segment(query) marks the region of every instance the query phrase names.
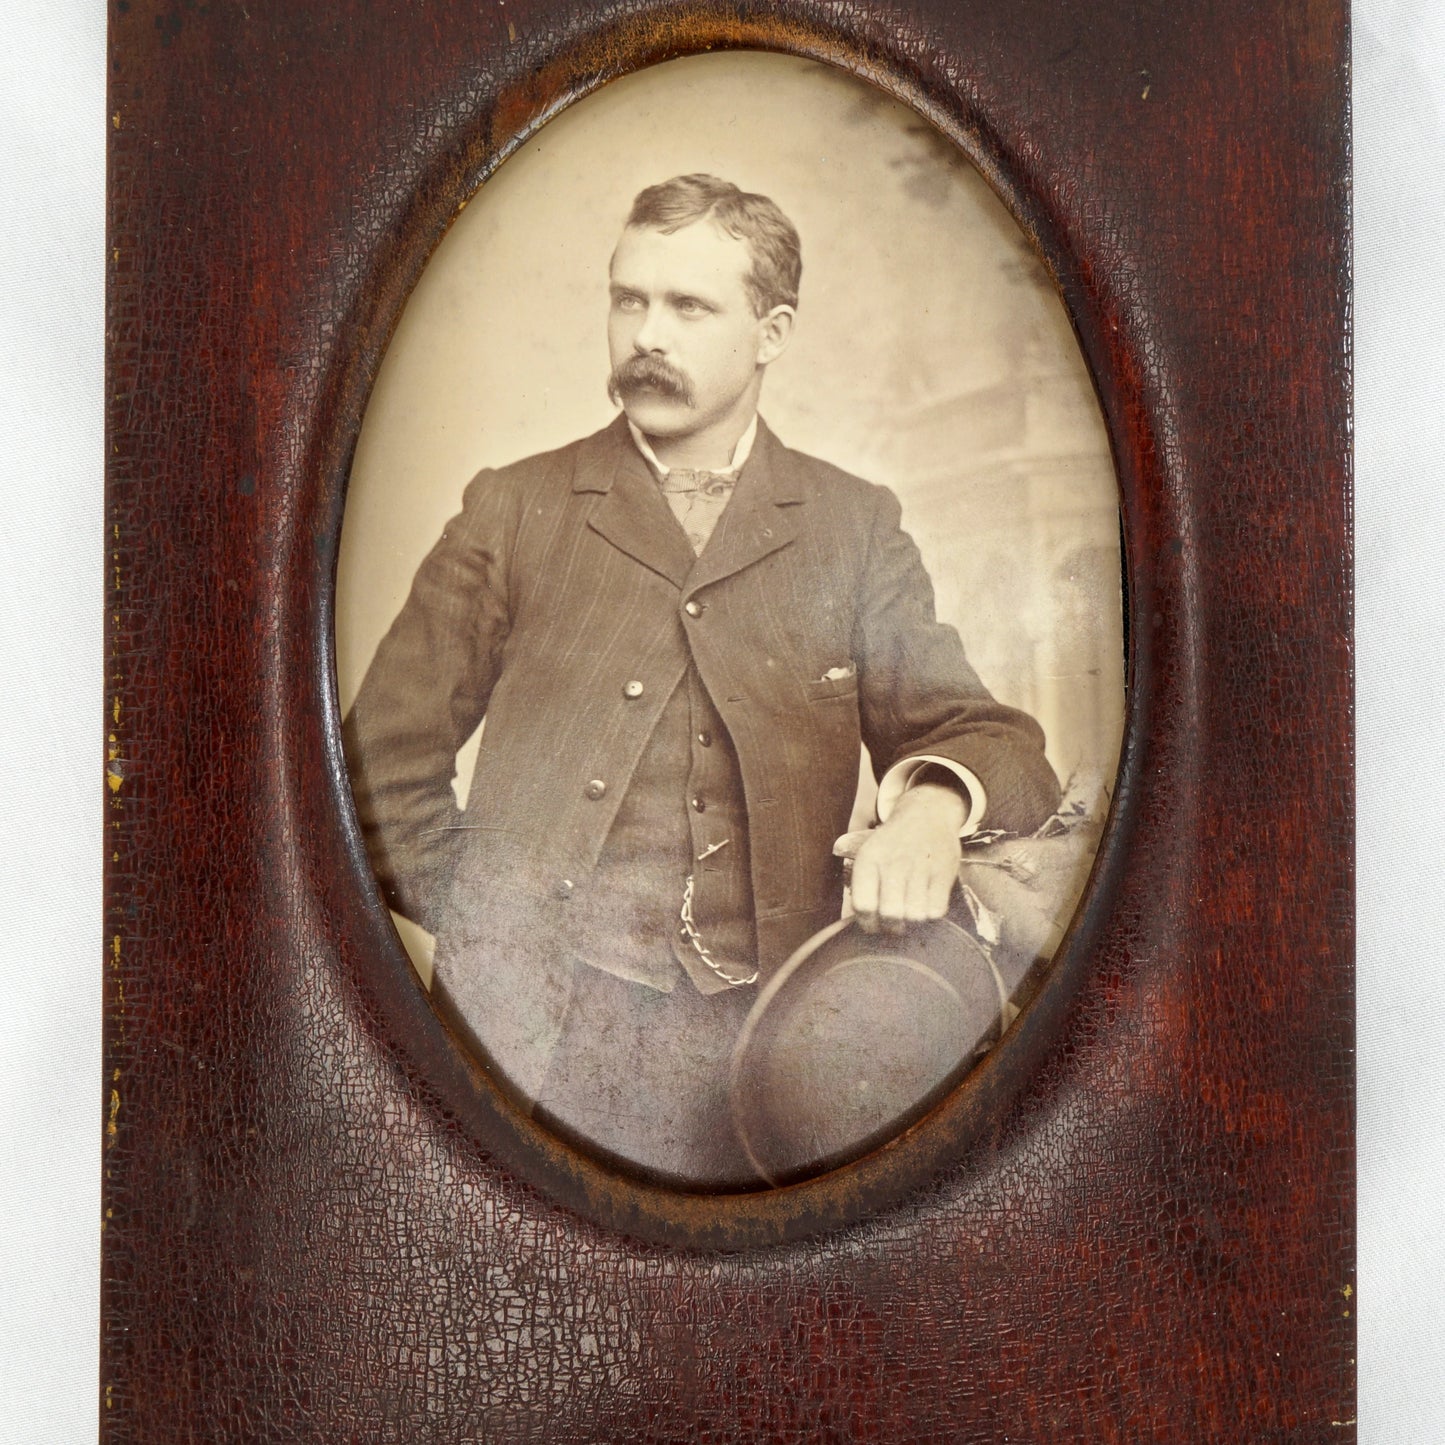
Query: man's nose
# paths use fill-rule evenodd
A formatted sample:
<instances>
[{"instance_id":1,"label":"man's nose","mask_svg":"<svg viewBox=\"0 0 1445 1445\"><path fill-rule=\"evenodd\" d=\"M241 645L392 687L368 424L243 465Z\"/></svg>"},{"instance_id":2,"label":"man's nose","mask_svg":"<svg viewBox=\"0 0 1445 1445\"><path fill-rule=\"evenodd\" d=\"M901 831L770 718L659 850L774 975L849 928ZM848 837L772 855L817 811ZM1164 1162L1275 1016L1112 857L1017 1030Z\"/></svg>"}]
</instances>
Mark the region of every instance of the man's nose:
<instances>
[{"instance_id":1,"label":"man's nose","mask_svg":"<svg viewBox=\"0 0 1445 1445\"><path fill-rule=\"evenodd\" d=\"M643 316L633 339L634 349L641 354L665 352L667 344L665 322L659 306L649 306Z\"/></svg>"}]
</instances>

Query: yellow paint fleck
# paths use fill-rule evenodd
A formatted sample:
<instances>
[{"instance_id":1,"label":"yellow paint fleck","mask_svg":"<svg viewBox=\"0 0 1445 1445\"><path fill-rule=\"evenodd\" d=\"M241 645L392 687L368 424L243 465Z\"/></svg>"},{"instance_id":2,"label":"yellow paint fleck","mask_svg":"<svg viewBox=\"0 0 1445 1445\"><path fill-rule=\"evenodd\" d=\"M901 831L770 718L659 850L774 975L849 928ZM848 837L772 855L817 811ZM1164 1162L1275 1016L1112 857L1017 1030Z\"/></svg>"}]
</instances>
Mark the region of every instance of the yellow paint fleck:
<instances>
[{"instance_id":1,"label":"yellow paint fleck","mask_svg":"<svg viewBox=\"0 0 1445 1445\"><path fill-rule=\"evenodd\" d=\"M1351 1285L1347 1283L1341 1290L1343 1297L1347 1300L1353 1297L1353 1290Z\"/></svg>"},{"instance_id":2,"label":"yellow paint fleck","mask_svg":"<svg viewBox=\"0 0 1445 1445\"><path fill-rule=\"evenodd\" d=\"M109 1117L106 1127L106 1132L109 1142L113 1143L118 1133L117 1119L120 1106L120 1098L117 1090L111 1089Z\"/></svg>"},{"instance_id":3,"label":"yellow paint fleck","mask_svg":"<svg viewBox=\"0 0 1445 1445\"><path fill-rule=\"evenodd\" d=\"M517 38L517 34L513 23L509 18L508 23L508 33L510 42L515 43Z\"/></svg>"},{"instance_id":4,"label":"yellow paint fleck","mask_svg":"<svg viewBox=\"0 0 1445 1445\"><path fill-rule=\"evenodd\" d=\"M114 128L119 129L121 125L121 117L119 113L114 113L112 119Z\"/></svg>"},{"instance_id":5,"label":"yellow paint fleck","mask_svg":"<svg viewBox=\"0 0 1445 1445\"><path fill-rule=\"evenodd\" d=\"M105 1402L107 1410L111 1408L113 1404L112 1397L113 1386L107 1384L105 1391Z\"/></svg>"},{"instance_id":6,"label":"yellow paint fleck","mask_svg":"<svg viewBox=\"0 0 1445 1445\"><path fill-rule=\"evenodd\" d=\"M116 1068L113 1072L113 1081L119 1081L121 1074L120 1068Z\"/></svg>"},{"instance_id":7,"label":"yellow paint fleck","mask_svg":"<svg viewBox=\"0 0 1445 1445\"><path fill-rule=\"evenodd\" d=\"M112 254L113 263L118 264L120 253L118 248L114 248Z\"/></svg>"},{"instance_id":8,"label":"yellow paint fleck","mask_svg":"<svg viewBox=\"0 0 1445 1445\"><path fill-rule=\"evenodd\" d=\"M1149 96L1152 87L1147 84L1141 95L1141 100L1147 100Z\"/></svg>"},{"instance_id":9,"label":"yellow paint fleck","mask_svg":"<svg viewBox=\"0 0 1445 1445\"><path fill-rule=\"evenodd\" d=\"M121 702L117 694L113 701L112 713L114 725L119 726L121 715Z\"/></svg>"},{"instance_id":10,"label":"yellow paint fleck","mask_svg":"<svg viewBox=\"0 0 1445 1445\"><path fill-rule=\"evenodd\" d=\"M120 935L114 935L112 941L112 954L115 966L119 966L121 956L122 940Z\"/></svg>"}]
</instances>

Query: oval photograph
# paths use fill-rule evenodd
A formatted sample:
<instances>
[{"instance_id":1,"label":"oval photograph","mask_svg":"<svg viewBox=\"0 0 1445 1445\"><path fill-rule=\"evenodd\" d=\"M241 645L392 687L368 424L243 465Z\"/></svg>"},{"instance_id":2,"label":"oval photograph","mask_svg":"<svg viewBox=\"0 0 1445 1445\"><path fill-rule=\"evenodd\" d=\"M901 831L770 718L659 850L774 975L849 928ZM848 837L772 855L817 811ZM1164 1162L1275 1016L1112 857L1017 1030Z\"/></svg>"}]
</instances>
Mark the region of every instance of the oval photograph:
<instances>
[{"instance_id":1,"label":"oval photograph","mask_svg":"<svg viewBox=\"0 0 1445 1445\"><path fill-rule=\"evenodd\" d=\"M407 303L369 403L350 478L337 580L336 651L344 744L360 827L379 888L432 1003L522 1113L617 1172L691 1191L753 1191L816 1176L885 1146L984 1060L1040 986L1084 888L1112 795L1126 702L1118 489L1096 394L1056 289L1023 232L969 161L917 114L846 74L791 57L736 52L674 61L612 83L544 125L463 207Z\"/></svg>"}]
</instances>

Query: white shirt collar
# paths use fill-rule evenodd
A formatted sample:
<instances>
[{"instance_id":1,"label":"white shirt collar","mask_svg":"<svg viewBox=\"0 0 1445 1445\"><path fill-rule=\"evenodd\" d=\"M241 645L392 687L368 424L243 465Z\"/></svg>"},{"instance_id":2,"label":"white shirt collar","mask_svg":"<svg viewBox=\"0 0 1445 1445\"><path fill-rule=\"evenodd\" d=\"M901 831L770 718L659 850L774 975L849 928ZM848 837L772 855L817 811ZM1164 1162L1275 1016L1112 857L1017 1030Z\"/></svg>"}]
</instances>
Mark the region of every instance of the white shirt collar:
<instances>
[{"instance_id":1,"label":"white shirt collar","mask_svg":"<svg viewBox=\"0 0 1445 1445\"><path fill-rule=\"evenodd\" d=\"M723 469L722 475L736 475L746 463L755 442L758 425L758 415L756 411L734 448L731 460L727 468ZM666 477L672 469L659 462L646 437L628 417L627 422L628 428L635 444L643 457L660 476Z\"/></svg>"}]
</instances>

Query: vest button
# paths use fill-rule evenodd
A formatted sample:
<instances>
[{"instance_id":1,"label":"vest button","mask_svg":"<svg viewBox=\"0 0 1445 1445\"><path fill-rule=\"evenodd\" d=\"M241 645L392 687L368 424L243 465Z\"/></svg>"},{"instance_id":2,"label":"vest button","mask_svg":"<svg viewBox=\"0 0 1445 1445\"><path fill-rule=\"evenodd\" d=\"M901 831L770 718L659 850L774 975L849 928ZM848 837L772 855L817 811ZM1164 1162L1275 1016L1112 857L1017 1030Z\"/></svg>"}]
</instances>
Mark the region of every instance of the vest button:
<instances>
[{"instance_id":1,"label":"vest button","mask_svg":"<svg viewBox=\"0 0 1445 1445\"><path fill-rule=\"evenodd\" d=\"M713 741L711 733L707 730L703 730L697 734L697 741L702 747L707 748L711 746Z\"/></svg>"},{"instance_id":2,"label":"vest button","mask_svg":"<svg viewBox=\"0 0 1445 1445\"><path fill-rule=\"evenodd\" d=\"M603 779L592 779L585 786L584 793L587 798L594 801L602 799L606 795L607 785Z\"/></svg>"},{"instance_id":3,"label":"vest button","mask_svg":"<svg viewBox=\"0 0 1445 1445\"><path fill-rule=\"evenodd\" d=\"M703 813L706 809L706 800L701 796L694 796L691 801L692 808L698 813Z\"/></svg>"},{"instance_id":4,"label":"vest button","mask_svg":"<svg viewBox=\"0 0 1445 1445\"><path fill-rule=\"evenodd\" d=\"M640 680L630 680L623 686L623 693L626 698L631 699L635 699L643 695L645 690L644 685Z\"/></svg>"},{"instance_id":5,"label":"vest button","mask_svg":"<svg viewBox=\"0 0 1445 1445\"><path fill-rule=\"evenodd\" d=\"M690 617L695 619L701 616L704 609L704 604L691 599L683 605L685 613Z\"/></svg>"},{"instance_id":6,"label":"vest button","mask_svg":"<svg viewBox=\"0 0 1445 1445\"><path fill-rule=\"evenodd\" d=\"M564 878L558 881L555 888L556 896L560 899L566 900L572 896L574 889L574 884L572 880Z\"/></svg>"}]
</instances>

